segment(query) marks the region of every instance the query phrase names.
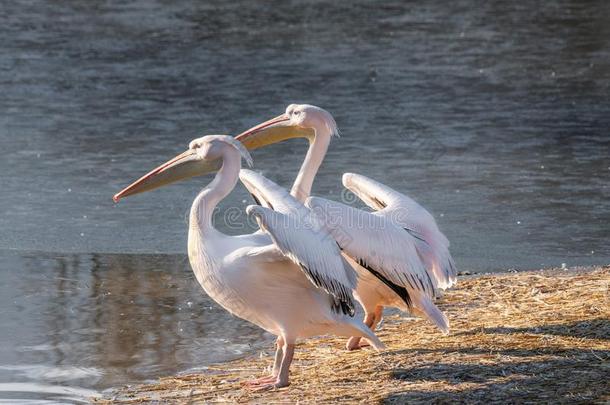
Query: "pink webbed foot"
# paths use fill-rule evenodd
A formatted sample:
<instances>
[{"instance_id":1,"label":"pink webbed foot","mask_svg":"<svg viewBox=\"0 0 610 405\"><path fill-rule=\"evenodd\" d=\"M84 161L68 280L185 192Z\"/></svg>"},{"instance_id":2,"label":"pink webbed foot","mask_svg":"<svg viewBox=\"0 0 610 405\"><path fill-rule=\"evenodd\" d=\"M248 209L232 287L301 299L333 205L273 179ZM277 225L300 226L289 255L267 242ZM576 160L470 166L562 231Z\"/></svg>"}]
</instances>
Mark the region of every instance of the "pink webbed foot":
<instances>
[{"instance_id":1,"label":"pink webbed foot","mask_svg":"<svg viewBox=\"0 0 610 405\"><path fill-rule=\"evenodd\" d=\"M347 341L346 345L346 349L349 351L359 350L363 348L371 346L367 339L366 338L356 337L352 337Z\"/></svg>"},{"instance_id":2,"label":"pink webbed foot","mask_svg":"<svg viewBox=\"0 0 610 405\"><path fill-rule=\"evenodd\" d=\"M255 388L259 386L271 383L276 381L277 377L278 376L269 375L267 376L266 376L243 382L242 381L242 385L243 385L250 388Z\"/></svg>"},{"instance_id":3,"label":"pink webbed foot","mask_svg":"<svg viewBox=\"0 0 610 405\"><path fill-rule=\"evenodd\" d=\"M362 347L360 347L360 342L361 338L359 337L350 337L346 344L346 349L349 351L358 350Z\"/></svg>"},{"instance_id":4,"label":"pink webbed foot","mask_svg":"<svg viewBox=\"0 0 610 405\"><path fill-rule=\"evenodd\" d=\"M290 384L289 383L288 381L282 381L279 377L275 377L274 380L264 383L253 386L248 386L248 388L255 392L262 391L271 390L273 389L286 387Z\"/></svg>"}]
</instances>

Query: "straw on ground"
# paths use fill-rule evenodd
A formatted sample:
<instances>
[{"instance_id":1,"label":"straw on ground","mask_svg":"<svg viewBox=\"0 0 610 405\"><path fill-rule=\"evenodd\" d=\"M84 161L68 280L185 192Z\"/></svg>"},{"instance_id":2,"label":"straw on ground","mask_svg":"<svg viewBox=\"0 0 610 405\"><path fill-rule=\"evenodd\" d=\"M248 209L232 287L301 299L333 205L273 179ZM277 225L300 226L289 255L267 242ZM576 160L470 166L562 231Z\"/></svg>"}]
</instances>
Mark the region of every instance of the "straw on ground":
<instances>
[{"instance_id":1,"label":"straw on ground","mask_svg":"<svg viewBox=\"0 0 610 405\"><path fill-rule=\"evenodd\" d=\"M158 383L124 388L114 393L111 402L131 403L154 402L198 403L221 402L376 402L401 403L421 400L441 402L458 401L477 402L512 401L571 402L610 401L610 267L566 272L559 270L481 276L464 279L441 299L440 305L451 321L452 334L444 336L423 320L405 319L397 315L387 316L378 334L388 349L379 353L370 350L348 352L344 350L344 339L328 338L311 340L300 345L295 356L289 388L255 394L241 387L240 382L261 375L264 368L270 366L273 347L264 358L248 358L214 366L206 373L163 378Z\"/></svg>"}]
</instances>

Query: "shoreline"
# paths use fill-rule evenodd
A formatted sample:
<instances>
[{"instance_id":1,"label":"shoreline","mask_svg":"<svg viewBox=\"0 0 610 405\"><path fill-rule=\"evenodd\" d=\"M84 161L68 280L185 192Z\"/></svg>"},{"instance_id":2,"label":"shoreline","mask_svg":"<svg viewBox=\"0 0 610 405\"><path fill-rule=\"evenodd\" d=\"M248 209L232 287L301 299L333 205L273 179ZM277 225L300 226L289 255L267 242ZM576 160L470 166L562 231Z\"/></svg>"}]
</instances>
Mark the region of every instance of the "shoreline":
<instances>
[{"instance_id":1,"label":"shoreline","mask_svg":"<svg viewBox=\"0 0 610 405\"><path fill-rule=\"evenodd\" d=\"M207 372L164 377L155 383L121 387L96 403L136 403L165 402L180 403L219 402L328 402L345 401L397 403L408 401L466 401L476 403L513 400L553 402L610 401L610 383L607 379L610 369L610 266L587 268L551 269L460 276L459 283L439 300L439 306L450 319L451 333L445 337L426 321L393 314L387 315L377 333L388 349L378 353L372 350L348 352L344 349L345 339L326 337L299 342L291 372L291 387L265 392L249 392L239 382L262 375L272 362L273 345L258 356L251 355L224 363L209 365Z\"/></svg>"}]
</instances>

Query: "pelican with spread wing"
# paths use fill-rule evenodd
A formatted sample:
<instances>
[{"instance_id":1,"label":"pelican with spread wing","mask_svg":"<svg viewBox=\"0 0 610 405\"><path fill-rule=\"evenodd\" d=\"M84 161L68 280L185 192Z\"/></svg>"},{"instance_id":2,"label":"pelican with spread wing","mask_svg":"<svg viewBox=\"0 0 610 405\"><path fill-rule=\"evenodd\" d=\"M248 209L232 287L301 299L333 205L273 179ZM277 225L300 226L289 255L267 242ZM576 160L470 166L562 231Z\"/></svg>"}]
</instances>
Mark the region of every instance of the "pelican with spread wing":
<instances>
[{"instance_id":1,"label":"pelican with spread wing","mask_svg":"<svg viewBox=\"0 0 610 405\"><path fill-rule=\"evenodd\" d=\"M374 212L363 211L344 204L310 196L313 181L326 153L332 137L338 134L336 122L330 113L316 106L292 104L279 116L254 127L235 137L251 150L292 138L306 138L309 142L309 148L290 193L294 197L311 209L332 235L346 258L356 269L359 280L355 295L365 310L365 323L373 330L382 317L383 307L388 306L427 318L446 334L449 329L448 320L433 302L438 291L449 287L456 282L456 269L449 251L449 242L439 229L431 214L411 198L365 176L348 173L343 176L343 185L369 206ZM246 180L243 184L261 201L273 206L283 197L278 191ZM359 336L353 336L347 343L348 349L356 349L361 347Z\"/></svg>"},{"instance_id":2,"label":"pelican with spread wing","mask_svg":"<svg viewBox=\"0 0 610 405\"><path fill-rule=\"evenodd\" d=\"M114 200L156 188L191 177L217 171L214 180L197 195L190 210L189 221L188 255L195 276L208 295L231 313L255 324L278 337L272 374L246 383L257 389L287 386L289 382L289 369L293 356L296 339L326 334L366 337L377 349L384 347L373 332L360 321L353 318L355 307L352 292L356 285L356 275L341 254L338 246L313 214L287 193L273 206L249 206L246 213L259 224L261 232L237 236L226 235L215 228L212 219L214 209L234 188L239 178L242 158L251 164L251 158L245 147L231 136L210 135L192 141L187 151L153 170L114 196ZM255 183L263 183L273 188L273 183L259 175L248 171L242 176Z\"/></svg>"}]
</instances>

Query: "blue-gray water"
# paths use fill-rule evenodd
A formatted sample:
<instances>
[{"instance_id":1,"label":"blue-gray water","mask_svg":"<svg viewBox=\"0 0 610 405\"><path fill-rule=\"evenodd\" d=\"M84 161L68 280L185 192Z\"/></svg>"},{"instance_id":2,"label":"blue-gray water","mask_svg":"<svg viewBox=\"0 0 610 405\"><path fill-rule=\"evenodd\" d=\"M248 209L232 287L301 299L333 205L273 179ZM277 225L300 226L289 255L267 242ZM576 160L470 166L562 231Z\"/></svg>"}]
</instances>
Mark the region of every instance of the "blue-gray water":
<instances>
[{"instance_id":1,"label":"blue-gray water","mask_svg":"<svg viewBox=\"0 0 610 405\"><path fill-rule=\"evenodd\" d=\"M325 107L335 115L343 136L333 142L314 186L315 195L341 199L340 174L349 171L366 174L410 195L430 209L452 242L452 251L461 270L485 271L610 263L610 8L606 1L551 1L532 5L507 2L351 2L338 5L312 1L300 2L33 1L0 4L0 167L2 191L0 195L0 323L0 401L77 398L110 386L203 366L265 346L271 337L219 310L198 288L186 262L186 213L196 192L209 178L201 178L112 204L111 196L129 182L184 148L192 138L211 133L233 134L280 113L289 102L307 102ZM287 187L295 176L307 144L296 140L254 152L255 167ZM220 228L226 207L245 207L250 201L240 187L224 203L218 216Z\"/></svg>"}]
</instances>

